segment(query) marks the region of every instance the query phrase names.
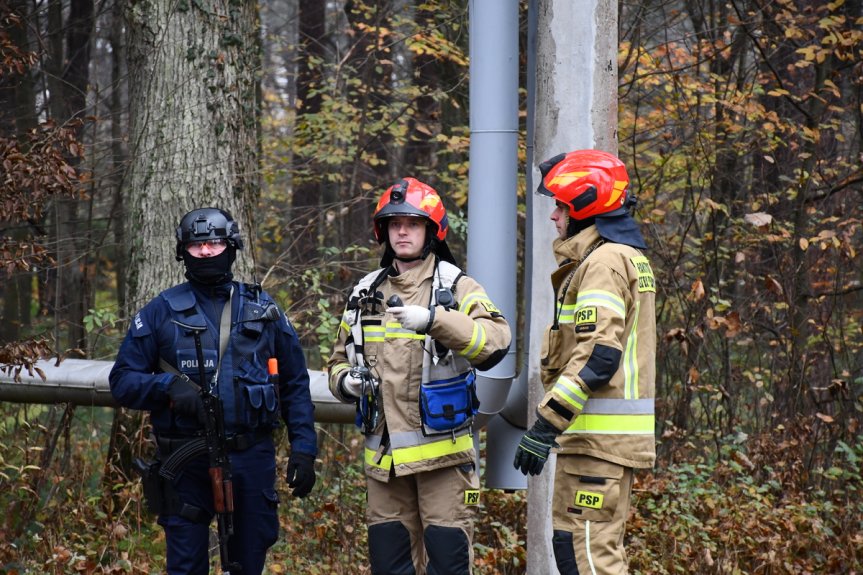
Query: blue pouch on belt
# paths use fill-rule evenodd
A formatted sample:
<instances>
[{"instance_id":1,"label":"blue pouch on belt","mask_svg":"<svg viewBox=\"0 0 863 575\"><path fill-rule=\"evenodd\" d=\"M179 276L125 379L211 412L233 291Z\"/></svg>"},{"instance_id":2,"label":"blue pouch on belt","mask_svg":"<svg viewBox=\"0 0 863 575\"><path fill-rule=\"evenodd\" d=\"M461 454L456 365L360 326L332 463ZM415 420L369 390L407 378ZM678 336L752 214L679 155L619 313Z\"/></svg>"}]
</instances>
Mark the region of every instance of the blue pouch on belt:
<instances>
[{"instance_id":1,"label":"blue pouch on belt","mask_svg":"<svg viewBox=\"0 0 863 575\"><path fill-rule=\"evenodd\" d=\"M479 405L475 389L475 375L472 370L466 373L450 379L422 383L420 391L420 410L425 434L430 435L436 432L447 433L470 425L474 416L477 412Z\"/></svg>"}]
</instances>

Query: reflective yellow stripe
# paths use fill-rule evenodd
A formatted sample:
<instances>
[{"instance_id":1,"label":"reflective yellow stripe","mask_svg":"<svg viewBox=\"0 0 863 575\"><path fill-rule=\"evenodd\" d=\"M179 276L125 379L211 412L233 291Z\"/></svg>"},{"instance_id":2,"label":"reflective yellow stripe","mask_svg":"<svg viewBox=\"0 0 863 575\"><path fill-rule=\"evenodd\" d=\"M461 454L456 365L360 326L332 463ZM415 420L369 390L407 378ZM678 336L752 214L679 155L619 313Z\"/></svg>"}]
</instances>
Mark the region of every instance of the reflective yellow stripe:
<instances>
[{"instance_id":1,"label":"reflective yellow stripe","mask_svg":"<svg viewBox=\"0 0 863 575\"><path fill-rule=\"evenodd\" d=\"M367 465L387 470L391 469L393 461L393 455L383 455L379 464L374 461L377 454L375 450L367 448L365 450L365 462Z\"/></svg>"},{"instance_id":2,"label":"reflective yellow stripe","mask_svg":"<svg viewBox=\"0 0 863 575\"><path fill-rule=\"evenodd\" d=\"M614 312L625 319L625 303L621 298L610 292L602 290L588 290L578 294L576 302L576 309L588 306L597 306L606 308Z\"/></svg>"},{"instance_id":3,"label":"reflective yellow stripe","mask_svg":"<svg viewBox=\"0 0 863 575\"><path fill-rule=\"evenodd\" d=\"M485 307L491 307L492 309L496 309L492 302L485 293L479 292L473 292L466 295L464 299L460 302L459 311L467 315L468 315L475 304L482 302L489 304Z\"/></svg>"},{"instance_id":4,"label":"reflective yellow stripe","mask_svg":"<svg viewBox=\"0 0 863 575\"><path fill-rule=\"evenodd\" d=\"M582 413L576 418L575 422L568 427L565 433L627 434L653 434L655 427L655 419L653 415L614 415L588 414Z\"/></svg>"},{"instance_id":5,"label":"reflective yellow stripe","mask_svg":"<svg viewBox=\"0 0 863 575\"><path fill-rule=\"evenodd\" d=\"M331 368L330 373L336 373L344 369L350 369L352 366L348 363L338 363Z\"/></svg>"},{"instance_id":6,"label":"reflective yellow stripe","mask_svg":"<svg viewBox=\"0 0 863 575\"><path fill-rule=\"evenodd\" d=\"M340 324L340 329L343 329L344 331L349 332L351 329L349 325L344 321L341 321Z\"/></svg>"},{"instance_id":7,"label":"reflective yellow stripe","mask_svg":"<svg viewBox=\"0 0 863 575\"><path fill-rule=\"evenodd\" d=\"M584 403L588 400L588 395L575 383L563 376L560 376L554 385L552 390L580 411L584 407Z\"/></svg>"},{"instance_id":8,"label":"reflective yellow stripe","mask_svg":"<svg viewBox=\"0 0 863 575\"><path fill-rule=\"evenodd\" d=\"M393 450L393 462L398 465L428 460L473 449L473 439L471 435L462 435L453 441L451 437L447 437L439 441L416 446L396 449Z\"/></svg>"},{"instance_id":9,"label":"reflective yellow stripe","mask_svg":"<svg viewBox=\"0 0 863 575\"><path fill-rule=\"evenodd\" d=\"M574 322L576 304L568 304L562 305L558 301L557 308L559 316L558 322L561 324L572 323Z\"/></svg>"},{"instance_id":10,"label":"reflective yellow stripe","mask_svg":"<svg viewBox=\"0 0 863 575\"><path fill-rule=\"evenodd\" d=\"M638 378L637 337L638 320L640 307L640 302L636 302L634 321L627 343L623 363L625 379L624 380L624 397L627 399L638 399Z\"/></svg>"},{"instance_id":11,"label":"reflective yellow stripe","mask_svg":"<svg viewBox=\"0 0 863 575\"><path fill-rule=\"evenodd\" d=\"M411 330L406 329L398 322L387 322L386 327L386 333L385 337L388 339L410 339L423 340L426 335L419 334Z\"/></svg>"},{"instance_id":12,"label":"reflective yellow stripe","mask_svg":"<svg viewBox=\"0 0 863 575\"><path fill-rule=\"evenodd\" d=\"M363 327L363 336L364 342L380 342L384 341L384 336L385 330L383 327L375 325L368 325Z\"/></svg>"},{"instance_id":13,"label":"reflective yellow stripe","mask_svg":"<svg viewBox=\"0 0 863 575\"><path fill-rule=\"evenodd\" d=\"M458 353L468 359L475 359L482 351L486 342L486 333L484 329L480 324L475 322L471 340L465 348Z\"/></svg>"}]
</instances>

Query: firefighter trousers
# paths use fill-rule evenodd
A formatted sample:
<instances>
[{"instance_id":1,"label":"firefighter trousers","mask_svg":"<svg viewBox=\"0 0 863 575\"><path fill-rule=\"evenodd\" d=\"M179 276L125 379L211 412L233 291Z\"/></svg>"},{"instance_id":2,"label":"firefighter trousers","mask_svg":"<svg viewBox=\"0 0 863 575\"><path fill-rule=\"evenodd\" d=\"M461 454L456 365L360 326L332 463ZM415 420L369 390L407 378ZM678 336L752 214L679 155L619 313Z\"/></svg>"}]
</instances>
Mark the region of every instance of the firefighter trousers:
<instances>
[{"instance_id":1,"label":"firefighter trousers","mask_svg":"<svg viewBox=\"0 0 863 575\"><path fill-rule=\"evenodd\" d=\"M552 515L553 531L553 549L558 569L562 575L625 575L627 571L627 560L623 543L626 519L630 508L633 469L589 456L558 454L555 471Z\"/></svg>"},{"instance_id":2,"label":"firefighter trousers","mask_svg":"<svg viewBox=\"0 0 863 575\"><path fill-rule=\"evenodd\" d=\"M472 541L474 520L479 502L479 480L472 463L424 472L400 477L390 477L387 483L368 477L368 492L367 519L370 563L372 575L470 575L473 560Z\"/></svg>"}]
</instances>

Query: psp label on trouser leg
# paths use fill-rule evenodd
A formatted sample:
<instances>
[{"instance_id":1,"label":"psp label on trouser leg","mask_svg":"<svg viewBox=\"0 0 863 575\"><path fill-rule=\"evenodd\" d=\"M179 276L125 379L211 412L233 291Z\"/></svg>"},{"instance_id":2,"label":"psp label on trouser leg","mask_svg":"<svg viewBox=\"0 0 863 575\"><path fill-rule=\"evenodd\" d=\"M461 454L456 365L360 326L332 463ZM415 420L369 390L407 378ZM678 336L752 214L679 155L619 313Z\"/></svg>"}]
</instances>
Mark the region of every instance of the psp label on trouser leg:
<instances>
[{"instance_id":1,"label":"psp label on trouser leg","mask_svg":"<svg viewBox=\"0 0 863 575\"><path fill-rule=\"evenodd\" d=\"M578 490L575 496L574 505L580 507L587 507L593 509L601 509L603 502L603 494L593 492Z\"/></svg>"}]
</instances>

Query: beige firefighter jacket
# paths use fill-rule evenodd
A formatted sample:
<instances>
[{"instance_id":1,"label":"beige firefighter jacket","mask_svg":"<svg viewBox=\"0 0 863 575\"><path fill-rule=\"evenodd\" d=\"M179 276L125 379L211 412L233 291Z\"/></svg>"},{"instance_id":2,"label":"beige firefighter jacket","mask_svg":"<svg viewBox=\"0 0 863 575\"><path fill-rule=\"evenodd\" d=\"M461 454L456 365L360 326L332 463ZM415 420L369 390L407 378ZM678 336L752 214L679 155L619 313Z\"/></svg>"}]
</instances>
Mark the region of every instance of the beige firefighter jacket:
<instances>
[{"instance_id":1,"label":"beige firefighter jacket","mask_svg":"<svg viewBox=\"0 0 863 575\"><path fill-rule=\"evenodd\" d=\"M625 466L637 468L651 467L655 459L654 418L656 333L655 324L655 279L647 258L638 250L626 245L603 241L594 225L565 240L555 240L554 251L560 267L551 276L555 297L555 320L545 333L541 351L541 376L546 393L538 409L538 413L563 433L557 437L560 453L585 454Z\"/></svg>"},{"instance_id":2,"label":"beige firefighter jacket","mask_svg":"<svg viewBox=\"0 0 863 575\"><path fill-rule=\"evenodd\" d=\"M380 386L381 418L374 432L365 436L365 467L367 475L386 482L392 470L400 476L466 463L474 460L474 447L469 428L454 434L427 436L423 435L420 411L420 389L425 345L429 345L425 336L406 329L390 314L385 313L385 303L394 293L400 297L404 305L430 306L436 258L428 257L419 265L399 275L387 275L377 287L380 305L361 308L364 357ZM507 353L511 339L510 327L481 285L469 276L460 275L452 289L456 303L454 310L437 305L429 335L440 345L466 360L471 365L478 367ZM352 345L351 326L356 322L357 312L348 301L333 351L328 363L330 391L343 402L354 402L352 398L343 396L339 382L356 360L349 351ZM378 269L361 280L358 285L367 285L383 271ZM355 287L351 300L358 295Z\"/></svg>"}]
</instances>

